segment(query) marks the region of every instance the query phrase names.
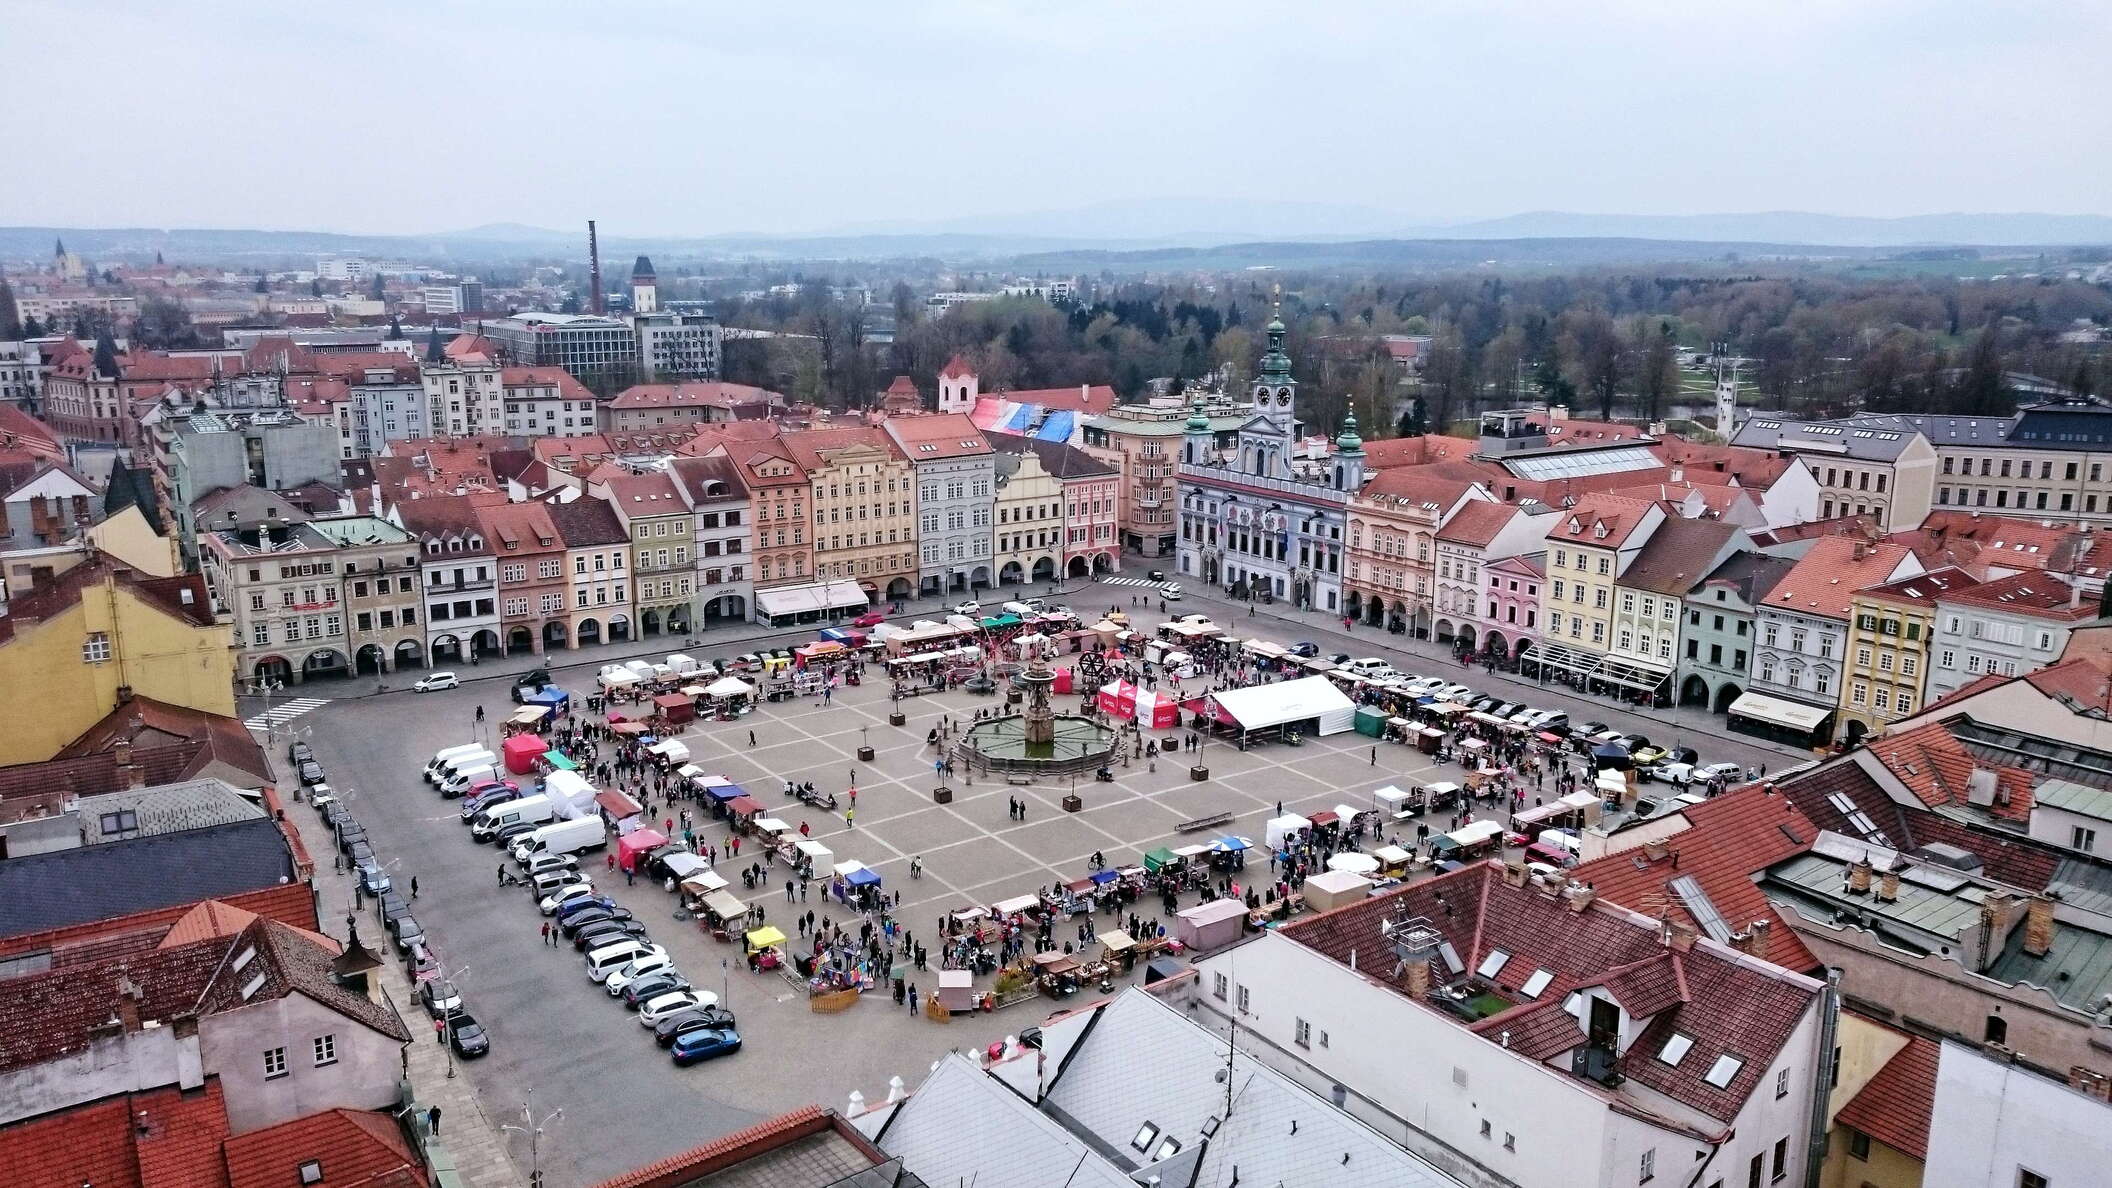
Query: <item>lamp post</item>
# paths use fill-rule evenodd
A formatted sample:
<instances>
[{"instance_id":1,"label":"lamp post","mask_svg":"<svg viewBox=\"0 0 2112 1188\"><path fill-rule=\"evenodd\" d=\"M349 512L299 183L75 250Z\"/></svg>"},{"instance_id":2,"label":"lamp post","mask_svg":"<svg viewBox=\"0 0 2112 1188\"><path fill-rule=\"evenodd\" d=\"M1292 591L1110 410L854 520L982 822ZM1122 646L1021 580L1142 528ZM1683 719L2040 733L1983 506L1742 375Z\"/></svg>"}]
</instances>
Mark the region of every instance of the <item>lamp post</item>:
<instances>
[{"instance_id":1,"label":"lamp post","mask_svg":"<svg viewBox=\"0 0 2112 1188\"><path fill-rule=\"evenodd\" d=\"M455 1079L457 1075L455 1063L454 1022L455 1010L444 1010L442 1018L443 1022L445 1046L448 1058L447 1079ZM464 966L451 975L445 975L451 983L469 973L469 966ZM460 987L457 983L453 988L459 995Z\"/></svg>"},{"instance_id":2,"label":"lamp post","mask_svg":"<svg viewBox=\"0 0 2112 1188\"><path fill-rule=\"evenodd\" d=\"M539 1124L532 1115L531 1103L525 1101L522 1108L522 1125L505 1124L500 1127L502 1131L526 1135L530 1143L531 1172L529 1182L530 1188L541 1188L543 1182L539 1162L539 1141L545 1129L553 1122L562 1117L563 1111L562 1106L546 1115ZM527 1093L532 1099L532 1088Z\"/></svg>"},{"instance_id":3,"label":"lamp post","mask_svg":"<svg viewBox=\"0 0 2112 1188\"><path fill-rule=\"evenodd\" d=\"M283 682L261 678L255 682L255 686L264 698L264 710L263 717L266 723L267 741L267 749L275 745L275 721L271 715L272 707L271 703L272 695L284 688Z\"/></svg>"}]
</instances>

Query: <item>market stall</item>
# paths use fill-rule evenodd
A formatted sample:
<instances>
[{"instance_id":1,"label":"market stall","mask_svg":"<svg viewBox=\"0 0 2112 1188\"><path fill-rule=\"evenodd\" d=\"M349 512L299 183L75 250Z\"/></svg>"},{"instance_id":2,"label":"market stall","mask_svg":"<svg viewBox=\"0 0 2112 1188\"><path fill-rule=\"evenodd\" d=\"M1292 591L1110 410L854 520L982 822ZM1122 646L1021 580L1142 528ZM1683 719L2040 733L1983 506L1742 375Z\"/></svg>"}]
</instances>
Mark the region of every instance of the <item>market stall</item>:
<instances>
[{"instance_id":1,"label":"market stall","mask_svg":"<svg viewBox=\"0 0 2112 1188\"><path fill-rule=\"evenodd\" d=\"M668 838L657 829L644 828L621 835L617 841L617 859L619 868L628 872L635 872L645 856L653 850L668 844Z\"/></svg>"},{"instance_id":2,"label":"market stall","mask_svg":"<svg viewBox=\"0 0 2112 1188\"><path fill-rule=\"evenodd\" d=\"M1040 896L1029 894L1009 898L992 904L990 909L993 914L1001 918L1017 915L1037 915L1041 909Z\"/></svg>"},{"instance_id":3,"label":"market stall","mask_svg":"<svg viewBox=\"0 0 2112 1188\"><path fill-rule=\"evenodd\" d=\"M1220 898L1177 912L1176 937L1182 945L1193 952L1208 953L1237 941L1243 933L1246 917L1246 906L1238 899Z\"/></svg>"},{"instance_id":4,"label":"market stall","mask_svg":"<svg viewBox=\"0 0 2112 1188\"><path fill-rule=\"evenodd\" d=\"M1388 785L1377 790L1372 794L1375 807L1381 814L1395 820L1407 819L1422 810L1421 798L1396 786Z\"/></svg>"},{"instance_id":5,"label":"market stall","mask_svg":"<svg viewBox=\"0 0 2112 1188\"><path fill-rule=\"evenodd\" d=\"M1100 687L1096 697L1096 703L1100 711L1117 720L1133 719L1136 713L1139 688L1132 683L1124 680L1116 680Z\"/></svg>"},{"instance_id":6,"label":"market stall","mask_svg":"<svg viewBox=\"0 0 2112 1188\"><path fill-rule=\"evenodd\" d=\"M519 733L506 738L501 745L506 770L516 775L531 775L537 770L537 760L550 749L548 743L538 735L530 733Z\"/></svg>"},{"instance_id":7,"label":"market stall","mask_svg":"<svg viewBox=\"0 0 2112 1188\"><path fill-rule=\"evenodd\" d=\"M1329 858L1326 865L1329 872L1345 873L1362 877L1374 876L1380 869L1380 862L1373 855L1352 851L1346 851L1335 854Z\"/></svg>"},{"instance_id":8,"label":"market stall","mask_svg":"<svg viewBox=\"0 0 2112 1188\"><path fill-rule=\"evenodd\" d=\"M1326 677L1308 677L1281 682L1224 690L1211 694L1210 699L1245 733L1274 730L1321 736L1344 733L1355 729L1355 706Z\"/></svg>"},{"instance_id":9,"label":"market stall","mask_svg":"<svg viewBox=\"0 0 2112 1188\"><path fill-rule=\"evenodd\" d=\"M755 821L765 814L764 805L747 795L738 795L725 802L725 807L731 827L738 832L747 832L751 830Z\"/></svg>"},{"instance_id":10,"label":"market stall","mask_svg":"<svg viewBox=\"0 0 2112 1188\"><path fill-rule=\"evenodd\" d=\"M1155 691L1141 690L1135 694L1134 719L1140 728L1151 730L1168 730L1176 728L1179 723L1179 705L1171 698Z\"/></svg>"},{"instance_id":11,"label":"market stall","mask_svg":"<svg viewBox=\"0 0 2112 1188\"><path fill-rule=\"evenodd\" d=\"M666 693L654 696L652 700L654 706L665 722L671 725L683 725L695 719L695 704L693 699L680 693Z\"/></svg>"},{"instance_id":12,"label":"market stall","mask_svg":"<svg viewBox=\"0 0 2112 1188\"><path fill-rule=\"evenodd\" d=\"M1182 861L1171 849L1163 846L1143 854L1143 863L1147 874L1156 874L1162 871L1177 868Z\"/></svg>"},{"instance_id":13,"label":"market stall","mask_svg":"<svg viewBox=\"0 0 2112 1188\"><path fill-rule=\"evenodd\" d=\"M1051 997L1067 997L1080 989L1082 966L1073 956L1060 952L1044 952L1033 956L1032 965L1036 986L1042 993Z\"/></svg>"},{"instance_id":14,"label":"market stall","mask_svg":"<svg viewBox=\"0 0 2112 1188\"><path fill-rule=\"evenodd\" d=\"M974 1011L977 1005L972 972L965 969L949 969L937 971L937 989L934 1000L939 1008L949 1012L962 1013Z\"/></svg>"},{"instance_id":15,"label":"market stall","mask_svg":"<svg viewBox=\"0 0 2112 1188\"><path fill-rule=\"evenodd\" d=\"M701 897L700 910L696 915L701 929L711 932L716 939L730 940L746 919L748 912L746 905L730 894L727 889L708 891Z\"/></svg>"},{"instance_id":16,"label":"market stall","mask_svg":"<svg viewBox=\"0 0 2112 1188\"><path fill-rule=\"evenodd\" d=\"M1306 906L1314 911L1328 911L1362 900L1370 895L1373 883L1361 874L1334 869L1307 878L1301 888Z\"/></svg>"},{"instance_id":17,"label":"market stall","mask_svg":"<svg viewBox=\"0 0 2112 1188\"><path fill-rule=\"evenodd\" d=\"M534 705L523 705L515 710L509 717L506 724L512 727L523 729L533 729L539 726L552 712L546 707Z\"/></svg>"},{"instance_id":18,"label":"market stall","mask_svg":"<svg viewBox=\"0 0 2112 1188\"><path fill-rule=\"evenodd\" d=\"M795 843L794 850L799 859L807 865L809 871L816 872L831 869L834 861L832 852L820 842L807 839L802 839Z\"/></svg>"},{"instance_id":19,"label":"market stall","mask_svg":"<svg viewBox=\"0 0 2112 1188\"><path fill-rule=\"evenodd\" d=\"M1405 878L1409 872L1414 860L1413 855L1406 849L1393 845L1384 845L1372 851L1372 855L1380 864L1379 873L1386 878Z\"/></svg>"},{"instance_id":20,"label":"market stall","mask_svg":"<svg viewBox=\"0 0 2112 1188\"><path fill-rule=\"evenodd\" d=\"M1286 814L1267 821L1265 828L1265 844L1272 850L1282 850L1288 841L1292 840L1296 835L1310 828L1311 824L1308 818L1294 814Z\"/></svg>"}]
</instances>

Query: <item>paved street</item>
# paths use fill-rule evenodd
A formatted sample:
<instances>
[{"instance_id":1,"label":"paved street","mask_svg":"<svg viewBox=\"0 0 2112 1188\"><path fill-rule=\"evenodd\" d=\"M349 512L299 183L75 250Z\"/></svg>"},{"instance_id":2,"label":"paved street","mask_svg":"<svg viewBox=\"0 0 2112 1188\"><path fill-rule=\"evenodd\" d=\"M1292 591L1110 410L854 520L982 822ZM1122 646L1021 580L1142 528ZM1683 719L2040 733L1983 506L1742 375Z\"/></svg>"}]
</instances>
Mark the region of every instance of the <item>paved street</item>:
<instances>
[{"instance_id":1,"label":"paved street","mask_svg":"<svg viewBox=\"0 0 2112 1188\"><path fill-rule=\"evenodd\" d=\"M841 1015L810 1014L802 990L775 974L748 974L736 951L674 917L675 900L657 885L628 885L594 865L597 884L648 923L695 983L727 995L745 1038L742 1053L690 1069L676 1069L625 1009L588 981L573 950L538 948L540 918L522 890L496 887L497 851L472 843L455 807L419 779L418 768L439 747L493 736L510 707L499 671L527 668L527 656L480 669L462 689L422 695L407 691L408 675L377 695L349 681L307 686L304 696L330 700L280 727L309 738L335 787L367 828L399 886L420 878L417 915L495 1042L493 1055L461 1070L488 1117L515 1121L531 1088L537 1114L565 1110L542 1144L543 1171L554 1188L590 1183L802 1104L840 1104L853 1088L877 1098L893 1075L914 1086L931 1060L950 1048L979 1046L1038 1021L1053 1004L1044 1000L942 1026L911 1015L880 993ZM795 826L804 821L839 858L865 861L902 895L904 920L925 939L942 912L1081 877L1094 850L1121 864L1160 844L1185 844L1228 831L1259 838L1279 802L1292 811L1367 804L1374 787L1457 777L1413 750L1351 734L1290 746L1206 747L1209 782L1190 783L1183 756L1118 769L1115 783L1079 782L1085 811L1067 815L1059 806L1072 781L1027 788L956 778L953 804L933 804L933 756L924 738L943 713L961 719L992 700L959 693L906 700L907 726L887 727L887 683L876 679L834 698L766 706L734 723L695 723L684 736L698 765L736 780ZM1402 649L1400 637L1326 629L1323 618L1234 607L1194 594L1174 611L1211 613L1236 630L1395 659L1405 667L1437 672L1420 646ZM1542 697L1528 685L1532 701L1641 730L1666 743L1695 739L1705 758L1785 765L1784 753L1763 744L1725 743L1680 713L1635 716L1563 691ZM854 777L860 790L856 828L785 802L783 780L810 780L840 796ZM347 890L329 875L329 843L307 808L296 810L325 871L325 915L343 919ZM584 694L596 667L631 647L562 656L557 680ZM1079 612L1130 603L1135 587L1084 588L1069 599ZM1237 822L1202 837L1174 832L1183 820L1232 811ZM794 933L782 886L746 896ZM694 650L709 657L748 650L730 629ZM1005 802L1016 795L1029 803L1025 821L1010 820ZM1468 682L1493 693L1508 682L1477 673ZM525 1142L508 1144L519 1172L526 1173ZM920 854L927 870L912 881L907 865ZM876 748L872 764L854 761L863 743ZM810 638L806 629L774 634L782 642ZM723 845L724 830L711 825L701 837ZM816 898L801 907L831 914Z\"/></svg>"}]
</instances>

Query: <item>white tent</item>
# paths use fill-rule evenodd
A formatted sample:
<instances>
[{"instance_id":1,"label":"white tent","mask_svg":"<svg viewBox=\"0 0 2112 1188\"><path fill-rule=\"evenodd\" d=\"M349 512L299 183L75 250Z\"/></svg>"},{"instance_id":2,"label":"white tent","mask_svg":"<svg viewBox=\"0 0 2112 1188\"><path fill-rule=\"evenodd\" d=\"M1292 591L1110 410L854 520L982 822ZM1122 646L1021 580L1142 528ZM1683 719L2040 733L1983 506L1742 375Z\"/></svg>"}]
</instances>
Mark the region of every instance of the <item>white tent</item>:
<instances>
[{"instance_id":1,"label":"white tent","mask_svg":"<svg viewBox=\"0 0 2112 1188\"><path fill-rule=\"evenodd\" d=\"M755 690L753 685L734 677L728 676L714 682L705 688L705 694L710 697L720 699L752 694Z\"/></svg>"},{"instance_id":2,"label":"white tent","mask_svg":"<svg viewBox=\"0 0 2112 1188\"><path fill-rule=\"evenodd\" d=\"M1307 818L1294 814L1287 814L1267 821L1265 828L1266 843L1271 850L1280 850L1290 836L1310 828L1310 822Z\"/></svg>"},{"instance_id":3,"label":"white tent","mask_svg":"<svg viewBox=\"0 0 2112 1188\"><path fill-rule=\"evenodd\" d=\"M584 778L575 772L556 768L544 777L542 793L549 801L554 816L561 819L571 819L595 812L596 806L597 790Z\"/></svg>"},{"instance_id":4,"label":"white tent","mask_svg":"<svg viewBox=\"0 0 2112 1188\"><path fill-rule=\"evenodd\" d=\"M1328 678L1315 676L1283 682L1222 691L1213 695L1217 705L1244 729L1250 731L1311 721L1315 723L1315 733L1320 736L1351 732L1354 728L1355 706Z\"/></svg>"}]
</instances>

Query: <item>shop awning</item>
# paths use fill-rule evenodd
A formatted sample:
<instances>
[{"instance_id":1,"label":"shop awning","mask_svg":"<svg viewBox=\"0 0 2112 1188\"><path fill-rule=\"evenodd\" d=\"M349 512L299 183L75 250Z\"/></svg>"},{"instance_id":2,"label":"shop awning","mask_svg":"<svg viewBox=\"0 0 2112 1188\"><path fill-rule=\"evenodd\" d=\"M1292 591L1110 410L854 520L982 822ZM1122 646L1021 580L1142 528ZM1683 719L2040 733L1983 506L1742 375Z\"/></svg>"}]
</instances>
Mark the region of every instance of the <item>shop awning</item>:
<instances>
[{"instance_id":1,"label":"shop awning","mask_svg":"<svg viewBox=\"0 0 2112 1188\"><path fill-rule=\"evenodd\" d=\"M1672 666L1641 659L1608 655L1597 674L1598 679L1609 681L1645 693L1652 693L1661 687L1671 674Z\"/></svg>"},{"instance_id":2,"label":"shop awning","mask_svg":"<svg viewBox=\"0 0 2112 1188\"><path fill-rule=\"evenodd\" d=\"M710 914L723 921L743 915L747 910L741 902L723 890L708 893L703 900L703 905Z\"/></svg>"},{"instance_id":3,"label":"shop awning","mask_svg":"<svg viewBox=\"0 0 2112 1188\"><path fill-rule=\"evenodd\" d=\"M1561 643L1546 641L1534 641L1521 654L1520 660L1530 660L1544 666L1587 677L1596 675L1606 658L1604 654L1573 649Z\"/></svg>"},{"instance_id":4,"label":"shop awning","mask_svg":"<svg viewBox=\"0 0 2112 1188\"><path fill-rule=\"evenodd\" d=\"M1743 717L1784 728L1806 733L1814 732L1828 715L1834 712L1834 707L1816 707L1748 691L1739 697L1728 707L1728 716Z\"/></svg>"},{"instance_id":5,"label":"shop awning","mask_svg":"<svg viewBox=\"0 0 2112 1188\"><path fill-rule=\"evenodd\" d=\"M755 591L758 607L769 617L821 612L826 610L864 608L870 605L869 596L853 581L831 581L804 585L777 587Z\"/></svg>"}]
</instances>

